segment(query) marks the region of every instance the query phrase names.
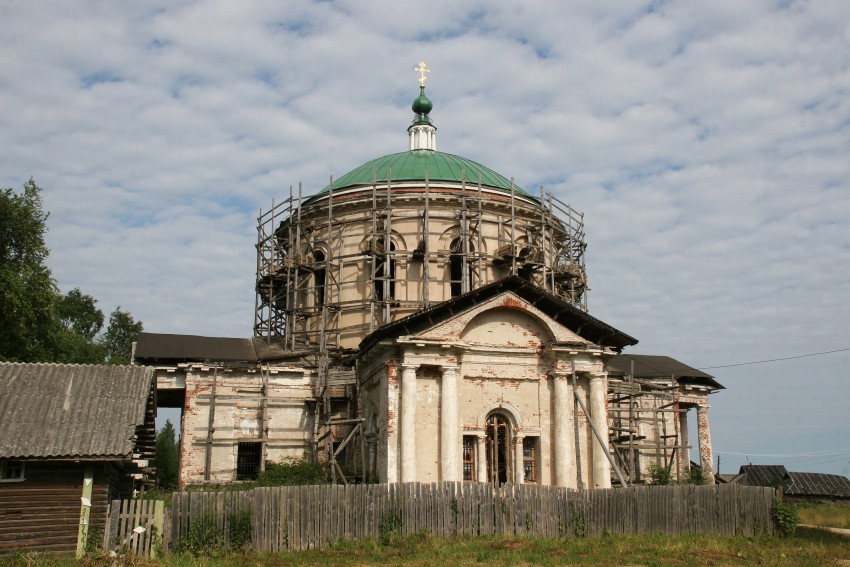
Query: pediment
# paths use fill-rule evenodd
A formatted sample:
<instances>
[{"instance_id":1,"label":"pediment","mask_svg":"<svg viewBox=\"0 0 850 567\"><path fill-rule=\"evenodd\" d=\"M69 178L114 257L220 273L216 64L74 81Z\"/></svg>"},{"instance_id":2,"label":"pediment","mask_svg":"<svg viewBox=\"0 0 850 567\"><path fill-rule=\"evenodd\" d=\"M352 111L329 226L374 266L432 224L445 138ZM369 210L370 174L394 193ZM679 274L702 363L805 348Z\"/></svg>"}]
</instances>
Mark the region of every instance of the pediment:
<instances>
[{"instance_id":1,"label":"pediment","mask_svg":"<svg viewBox=\"0 0 850 567\"><path fill-rule=\"evenodd\" d=\"M596 318L564 298L547 291L514 274L383 326L366 336L359 346L358 357L370 352L372 347L384 340L401 338L414 339L420 336L423 340L460 341L463 333L474 317L485 310L497 308L512 309L524 312L539 322L555 343L592 345L614 349L619 352L624 347L637 344L636 339ZM516 322L511 332L522 334L536 332L529 325ZM478 340L486 330L471 335ZM491 321L484 327L492 328ZM497 335L494 330L490 335ZM529 337L526 342L534 340Z\"/></svg>"},{"instance_id":2,"label":"pediment","mask_svg":"<svg viewBox=\"0 0 850 567\"><path fill-rule=\"evenodd\" d=\"M530 348L535 348L541 345L556 342L591 345L592 343L577 334L513 292L507 291L462 312L448 317L442 321L411 336L423 340L452 342L473 345Z\"/></svg>"}]
</instances>

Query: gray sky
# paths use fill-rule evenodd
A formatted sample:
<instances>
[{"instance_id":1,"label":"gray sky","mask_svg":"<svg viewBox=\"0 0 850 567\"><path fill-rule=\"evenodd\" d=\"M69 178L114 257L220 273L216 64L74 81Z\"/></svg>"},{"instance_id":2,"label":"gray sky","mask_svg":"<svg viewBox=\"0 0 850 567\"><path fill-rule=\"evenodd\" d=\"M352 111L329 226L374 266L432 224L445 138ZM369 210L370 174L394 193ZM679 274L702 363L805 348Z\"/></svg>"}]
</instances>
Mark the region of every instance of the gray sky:
<instances>
[{"instance_id":1,"label":"gray sky","mask_svg":"<svg viewBox=\"0 0 850 567\"><path fill-rule=\"evenodd\" d=\"M423 58L432 70L427 84L441 150L482 162L534 192L541 185L586 214L591 314L640 339L635 353L666 354L700 368L850 348L850 4L844 0L793 1L631 2L403 2L342 2L3 2L0 11L0 186L19 189L31 175L45 191L53 274L64 292L76 286L97 298L105 313L120 305L154 332L249 336L253 323L256 215L302 181L307 195L369 159L406 149L411 101L419 94L414 66ZM711 413L714 444L725 473L745 462L786 464L792 469L850 474L850 351L711 371L728 389L714 396Z\"/></svg>"}]
</instances>

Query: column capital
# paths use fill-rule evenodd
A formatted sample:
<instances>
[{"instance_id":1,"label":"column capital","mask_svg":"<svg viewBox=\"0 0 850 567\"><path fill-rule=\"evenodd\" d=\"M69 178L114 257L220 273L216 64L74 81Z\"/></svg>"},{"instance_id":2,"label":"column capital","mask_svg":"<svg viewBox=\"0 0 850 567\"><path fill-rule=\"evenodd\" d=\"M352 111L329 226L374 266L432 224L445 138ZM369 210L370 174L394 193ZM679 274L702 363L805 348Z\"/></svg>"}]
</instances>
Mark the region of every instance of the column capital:
<instances>
[{"instance_id":1,"label":"column capital","mask_svg":"<svg viewBox=\"0 0 850 567\"><path fill-rule=\"evenodd\" d=\"M449 364L445 365L441 365L440 367L442 372L450 371L455 372L457 372L460 368L460 366L455 364Z\"/></svg>"},{"instance_id":2,"label":"column capital","mask_svg":"<svg viewBox=\"0 0 850 567\"><path fill-rule=\"evenodd\" d=\"M408 371L412 370L415 371L419 368L420 364L412 363L403 363L399 365L403 371L407 370Z\"/></svg>"}]
</instances>

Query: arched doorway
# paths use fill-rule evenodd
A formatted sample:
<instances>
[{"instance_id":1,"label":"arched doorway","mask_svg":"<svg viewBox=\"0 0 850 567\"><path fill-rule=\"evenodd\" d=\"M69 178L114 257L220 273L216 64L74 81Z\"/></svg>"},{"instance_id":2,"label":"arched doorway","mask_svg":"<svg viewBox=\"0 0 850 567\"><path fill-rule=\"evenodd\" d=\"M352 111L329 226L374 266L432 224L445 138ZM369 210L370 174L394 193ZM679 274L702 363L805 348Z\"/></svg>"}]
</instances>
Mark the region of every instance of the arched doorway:
<instances>
[{"instance_id":1,"label":"arched doorway","mask_svg":"<svg viewBox=\"0 0 850 567\"><path fill-rule=\"evenodd\" d=\"M507 417L499 413L493 413L486 419L486 447L487 481L499 485L507 483L512 481L511 453L511 427Z\"/></svg>"}]
</instances>

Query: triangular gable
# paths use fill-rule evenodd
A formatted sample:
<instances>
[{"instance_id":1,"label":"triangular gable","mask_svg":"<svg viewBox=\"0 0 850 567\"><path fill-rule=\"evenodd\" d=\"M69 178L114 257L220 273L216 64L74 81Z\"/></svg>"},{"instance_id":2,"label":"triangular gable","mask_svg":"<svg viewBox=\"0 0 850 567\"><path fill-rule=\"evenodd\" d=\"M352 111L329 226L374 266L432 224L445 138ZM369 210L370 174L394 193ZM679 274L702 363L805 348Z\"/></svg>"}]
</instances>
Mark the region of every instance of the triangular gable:
<instances>
[{"instance_id":1,"label":"triangular gable","mask_svg":"<svg viewBox=\"0 0 850 567\"><path fill-rule=\"evenodd\" d=\"M458 342L467 342L473 344L500 344L504 346L537 346L537 344L553 342L589 345L593 343L578 335L511 291L506 291L490 299L419 332L412 336L419 339Z\"/></svg>"},{"instance_id":2,"label":"triangular gable","mask_svg":"<svg viewBox=\"0 0 850 567\"><path fill-rule=\"evenodd\" d=\"M637 344L636 339L597 319L570 303L564 298L551 293L517 276L510 276L386 325L367 336L360 344L358 356L365 354L377 343L388 338L416 335L429 329L507 292L511 292L526 304L532 306L586 341L604 347L611 347L618 351L626 346Z\"/></svg>"}]
</instances>

